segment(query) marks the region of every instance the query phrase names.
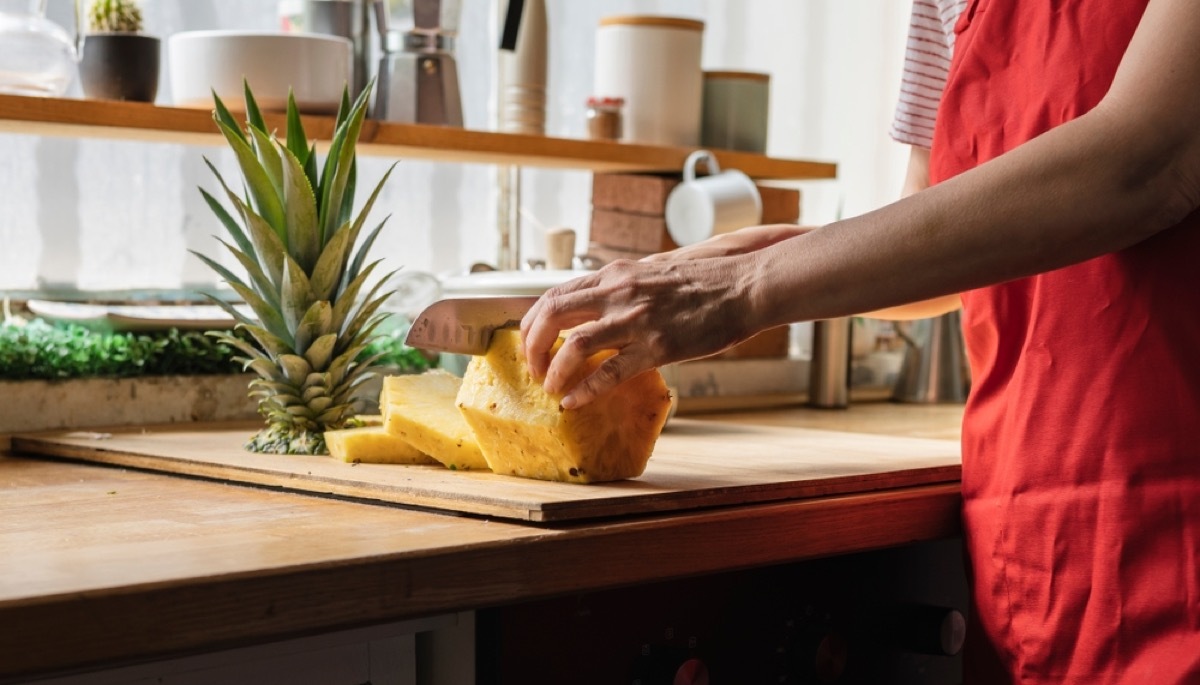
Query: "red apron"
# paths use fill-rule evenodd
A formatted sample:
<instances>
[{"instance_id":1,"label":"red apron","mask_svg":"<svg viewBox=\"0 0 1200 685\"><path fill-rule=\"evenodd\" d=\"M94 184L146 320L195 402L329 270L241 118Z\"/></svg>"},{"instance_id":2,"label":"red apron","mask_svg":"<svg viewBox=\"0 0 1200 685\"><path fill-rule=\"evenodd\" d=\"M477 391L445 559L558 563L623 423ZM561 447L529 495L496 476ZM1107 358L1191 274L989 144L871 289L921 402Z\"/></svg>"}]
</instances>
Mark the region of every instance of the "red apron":
<instances>
[{"instance_id":1,"label":"red apron","mask_svg":"<svg viewBox=\"0 0 1200 685\"><path fill-rule=\"evenodd\" d=\"M965 655L967 683L1145 683L1149 684L1200 683L1200 214L1133 247L1051 272L964 294L964 325L974 380L963 430L964 527L973 591L972 621ZM931 181L938 182L984 162L1090 110L1104 97L1148 0L973 0L960 19L955 53L933 141Z\"/></svg>"}]
</instances>

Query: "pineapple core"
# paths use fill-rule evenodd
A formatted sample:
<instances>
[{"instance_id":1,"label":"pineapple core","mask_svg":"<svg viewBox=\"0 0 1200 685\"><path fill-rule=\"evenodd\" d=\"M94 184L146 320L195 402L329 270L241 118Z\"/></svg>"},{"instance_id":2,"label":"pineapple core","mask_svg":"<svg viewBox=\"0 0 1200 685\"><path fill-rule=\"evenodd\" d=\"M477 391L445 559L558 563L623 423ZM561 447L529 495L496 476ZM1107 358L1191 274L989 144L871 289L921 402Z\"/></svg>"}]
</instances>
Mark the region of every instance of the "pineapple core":
<instances>
[{"instance_id":1,"label":"pineapple core","mask_svg":"<svg viewBox=\"0 0 1200 685\"><path fill-rule=\"evenodd\" d=\"M560 407L561 396L545 393L540 382L533 380L520 347L520 335L516 329L503 329L495 332L486 356L472 358L457 397L457 405L473 430L488 464L494 472L537 479L586 483L632 478L642 474L669 413L670 394L659 371L645 372L581 408L566 411ZM612 352L590 356L580 371L579 379L593 372Z\"/></svg>"},{"instance_id":2,"label":"pineapple core","mask_svg":"<svg viewBox=\"0 0 1200 685\"><path fill-rule=\"evenodd\" d=\"M369 425L363 427L325 431L325 438L330 454L336 459L350 463L419 464L437 464L438 462L415 448L398 436L391 434L382 425Z\"/></svg>"},{"instance_id":3,"label":"pineapple core","mask_svg":"<svg viewBox=\"0 0 1200 685\"><path fill-rule=\"evenodd\" d=\"M386 430L451 469L477 469L486 470L488 466L472 431L455 405L455 399L462 382L458 377L443 371L432 371L421 374L384 377L381 404Z\"/></svg>"}]
</instances>

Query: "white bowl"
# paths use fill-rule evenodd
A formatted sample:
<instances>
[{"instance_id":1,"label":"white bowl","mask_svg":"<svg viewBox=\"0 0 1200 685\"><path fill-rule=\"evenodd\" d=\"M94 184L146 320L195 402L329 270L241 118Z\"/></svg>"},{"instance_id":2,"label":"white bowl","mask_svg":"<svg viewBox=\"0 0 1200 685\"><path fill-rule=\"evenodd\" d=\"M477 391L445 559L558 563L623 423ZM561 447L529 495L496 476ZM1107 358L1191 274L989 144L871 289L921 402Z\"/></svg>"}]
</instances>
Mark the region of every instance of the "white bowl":
<instances>
[{"instance_id":1,"label":"white bowl","mask_svg":"<svg viewBox=\"0 0 1200 685\"><path fill-rule=\"evenodd\" d=\"M182 32L173 35L167 40L172 99L176 106L209 109L214 106L212 91L232 110L244 111L243 78L248 82L258 105L263 111L286 111L289 88L293 90L299 111L304 113L335 114L344 89L351 79L352 43L343 37L316 34L212 30Z\"/></svg>"}]
</instances>

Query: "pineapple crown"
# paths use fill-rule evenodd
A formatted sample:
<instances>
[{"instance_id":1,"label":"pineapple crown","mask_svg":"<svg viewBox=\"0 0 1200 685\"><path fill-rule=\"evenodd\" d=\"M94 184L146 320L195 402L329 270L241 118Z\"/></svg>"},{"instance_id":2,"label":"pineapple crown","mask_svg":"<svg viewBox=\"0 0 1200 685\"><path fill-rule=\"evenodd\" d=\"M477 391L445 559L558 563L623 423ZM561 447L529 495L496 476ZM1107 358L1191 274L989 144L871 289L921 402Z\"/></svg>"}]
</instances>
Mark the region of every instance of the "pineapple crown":
<instances>
[{"instance_id":1,"label":"pineapple crown","mask_svg":"<svg viewBox=\"0 0 1200 685\"><path fill-rule=\"evenodd\" d=\"M143 27L142 13L135 0L93 0L89 7L88 14L88 24L92 32L136 33L142 31Z\"/></svg>"},{"instance_id":2,"label":"pineapple crown","mask_svg":"<svg viewBox=\"0 0 1200 685\"><path fill-rule=\"evenodd\" d=\"M244 85L247 126L244 131L214 91L214 119L235 155L245 183L244 194L233 192L212 163L206 159L234 212L201 188L201 194L234 242L220 241L246 271L245 280L206 255L194 253L228 283L253 311L256 321L218 298L213 300L238 321L237 327L249 333L253 343L228 334L216 335L245 355L237 359L259 376L250 386L270 424L318 435L329 427L338 427L356 411L356 389L374 374L367 372L377 357L362 358L375 330L387 315L377 312L388 295L378 293L389 274L384 274L369 290L364 287L381 260L365 263L366 255L387 219L369 231L355 250L367 216L392 170L385 173L358 214L352 212L356 180L355 146L363 123L372 82L353 103L344 91L326 159L319 165L314 142L308 140L293 97L289 94L286 122L286 142L281 143L268 130L248 84Z\"/></svg>"}]
</instances>

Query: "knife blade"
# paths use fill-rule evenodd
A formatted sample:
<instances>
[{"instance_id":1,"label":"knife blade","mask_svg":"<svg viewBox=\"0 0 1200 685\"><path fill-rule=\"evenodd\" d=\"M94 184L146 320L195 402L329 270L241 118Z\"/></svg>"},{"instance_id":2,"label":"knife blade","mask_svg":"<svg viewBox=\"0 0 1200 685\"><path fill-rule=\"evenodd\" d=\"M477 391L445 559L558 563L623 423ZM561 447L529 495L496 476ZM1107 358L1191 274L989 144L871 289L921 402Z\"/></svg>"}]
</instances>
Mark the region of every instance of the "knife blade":
<instances>
[{"instance_id":1,"label":"knife blade","mask_svg":"<svg viewBox=\"0 0 1200 685\"><path fill-rule=\"evenodd\" d=\"M537 297L481 297L443 299L430 305L419 314L413 323L406 338L406 345L423 350L474 355L483 355L487 351L493 332L500 328L518 325L521 319L537 300Z\"/></svg>"}]
</instances>

